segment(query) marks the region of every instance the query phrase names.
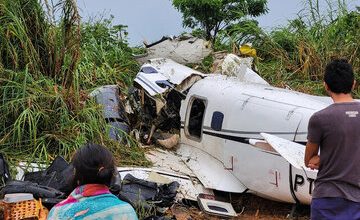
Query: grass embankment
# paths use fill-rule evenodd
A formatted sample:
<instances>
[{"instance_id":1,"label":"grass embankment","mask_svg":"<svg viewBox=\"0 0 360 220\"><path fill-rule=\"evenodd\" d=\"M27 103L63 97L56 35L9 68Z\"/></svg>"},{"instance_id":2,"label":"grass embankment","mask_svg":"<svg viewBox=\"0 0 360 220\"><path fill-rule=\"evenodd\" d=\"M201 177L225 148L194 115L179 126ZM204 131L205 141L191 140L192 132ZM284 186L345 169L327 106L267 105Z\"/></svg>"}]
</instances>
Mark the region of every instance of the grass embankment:
<instances>
[{"instance_id":1,"label":"grass embankment","mask_svg":"<svg viewBox=\"0 0 360 220\"><path fill-rule=\"evenodd\" d=\"M324 69L327 63L334 58L345 58L353 65L355 73L359 73L360 69L360 53L359 49L360 43L358 39L360 35L360 16L359 9L350 12L347 9L346 1L339 1L330 3L335 1L327 1L326 8L319 8L318 0L307 0L305 3L305 8L299 12L298 18L289 21L286 26L275 28L269 32L264 31L253 21L247 21L240 24L235 24L222 33L215 46L220 49L227 49L231 51L235 45L241 45L245 43L252 43L254 48L257 50L258 59L256 63L259 69L260 75L266 79L272 85L283 87L289 87L292 89L308 93L320 95L326 95L323 89L322 81ZM360 98L359 87L355 92L355 97Z\"/></svg>"},{"instance_id":2,"label":"grass embankment","mask_svg":"<svg viewBox=\"0 0 360 220\"><path fill-rule=\"evenodd\" d=\"M88 98L88 92L98 86L118 83L124 91L130 85L139 67L132 57L132 50L126 42L126 32L123 26L112 26L111 20L106 20L81 24L75 0L63 0L53 7L45 1L43 6L36 0L0 0L0 149L13 163L19 160L36 161L48 161L57 155L64 155L68 160L73 151L88 140L108 146L123 165L148 165L143 152L132 140L128 146L123 146L110 140L107 135L109 129L102 117L101 108ZM331 13L321 16L320 9L309 0L307 6L299 18L289 21L288 25L266 32L257 26L255 22L247 21L234 25L220 33L215 46L216 50L228 49L232 53L234 45L240 45L248 42L252 43L258 54L257 64L261 76L274 85L314 94L324 94L322 83L322 76L326 63L335 58L347 58L353 65L356 73L360 70L359 50L360 16L359 11L348 12L343 2L339 1L337 6L328 5ZM211 65L213 59L209 57L204 62L205 69ZM359 88L354 93L359 98Z\"/></svg>"},{"instance_id":3,"label":"grass embankment","mask_svg":"<svg viewBox=\"0 0 360 220\"><path fill-rule=\"evenodd\" d=\"M123 26L112 26L110 20L105 20L93 23L81 23L75 0L63 0L54 6L46 4L42 6L38 0L23 0L19 1L5 0L0 0L0 148L0 152L6 155L7 159L13 163L22 160L36 162L48 162L57 155L62 155L68 160L76 148L88 141L99 143L109 147L114 153L119 163L126 165L148 165L143 152L131 138L127 146L122 146L118 143L110 140L107 135L109 128L103 118L101 108L88 98L88 94L90 90L102 85L111 84L130 85L138 67L136 63L131 57L131 50L122 36L124 32Z\"/></svg>"}]
</instances>

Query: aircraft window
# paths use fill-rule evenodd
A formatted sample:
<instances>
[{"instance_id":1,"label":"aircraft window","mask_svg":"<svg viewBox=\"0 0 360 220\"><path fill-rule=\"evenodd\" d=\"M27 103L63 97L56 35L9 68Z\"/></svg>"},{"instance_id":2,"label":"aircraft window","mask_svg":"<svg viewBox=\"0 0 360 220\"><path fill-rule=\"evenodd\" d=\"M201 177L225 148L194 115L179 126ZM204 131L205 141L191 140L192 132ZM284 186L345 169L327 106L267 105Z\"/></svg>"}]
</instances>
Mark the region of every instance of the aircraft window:
<instances>
[{"instance_id":1,"label":"aircraft window","mask_svg":"<svg viewBox=\"0 0 360 220\"><path fill-rule=\"evenodd\" d=\"M172 87L170 83L168 81L164 80L159 80L161 81L156 81L156 83L159 87L164 88L168 88L166 87L171 88Z\"/></svg>"},{"instance_id":2,"label":"aircraft window","mask_svg":"<svg viewBox=\"0 0 360 220\"><path fill-rule=\"evenodd\" d=\"M141 68L140 72L146 73L149 74L154 73L158 73L158 72L155 68L148 66L144 66L146 67Z\"/></svg>"},{"instance_id":3,"label":"aircraft window","mask_svg":"<svg viewBox=\"0 0 360 220\"><path fill-rule=\"evenodd\" d=\"M213 114L211 124L211 128L216 131L221 131L222 129L222 125L224 117L224 114L221 112L215 111Z\"/></svg>"},{"instance_id":4,"label":"aircraft window","mask_svg":"<svg viewBox=\"0 0 360 220\"><path fill-rule=\"evenodd\" d=\"M188 131L190 135L200 139L201 137L202 129L203 119L205 108L205 103L204 101L199 99L195 99L192 103L191 109L190 112L188 127Z\"/></svg>"},{"instance_id":5,"label":"aircraft window","mask_svg":"<svg viewBox=\"0 0 360 220\"><path fill-rule=\"evenodd\" d=\"M228 213L228 210L222 207L217 206L213 205L208 205L208 208L215 211L226 213Z\"/></svg>"}]
</instances>

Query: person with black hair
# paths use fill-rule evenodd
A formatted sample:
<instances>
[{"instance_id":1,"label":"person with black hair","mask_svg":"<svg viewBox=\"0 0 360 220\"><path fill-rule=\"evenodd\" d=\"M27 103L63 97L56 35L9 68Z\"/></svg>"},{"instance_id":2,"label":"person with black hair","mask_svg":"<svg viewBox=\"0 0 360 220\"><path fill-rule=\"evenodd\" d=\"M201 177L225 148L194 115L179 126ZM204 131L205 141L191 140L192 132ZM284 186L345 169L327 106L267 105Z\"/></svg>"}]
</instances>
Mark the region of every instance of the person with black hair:
<instances>
[{"instance_id":1,"label":"person with black hair","mask_svg":"<svg viewBox=\"0 0 360 220\"><path fill-rule=\"evenodd\" d=\"M114 159L110 151L104 147L96 144L88 143L76 151L72 159L72 165L74 168L74 173L72 180L74 187L76 187L66 200L61 202L52 208L47 219L57 219L61 220L70 219L116 219L137 220L137 216L131 205L117 198L117 197L110 193L109 188L112 179L115 174L116 170Z\"/></svg>"},{"instance_id":2,"label":"person with black hair","mask_svg":"<svg viewBox=\"0 0 360 220\"><path fill-rule=\"evenodd\" d=\"M360 220L360 159L360 102L353 100L351 93L355 85L354 73L351 65L346 60L338 59L329 63L326 67L324 77L324 85L327 92L332 99L334 103L322 110L313 114L309 120L308 129L308 143L307 141L304 161L306 166L312 169L318 169L318 173L315 182L315 186L312 194L311 209L311 219L315 220L322 219L333 219Z\"/></svg>"}]
</instances>

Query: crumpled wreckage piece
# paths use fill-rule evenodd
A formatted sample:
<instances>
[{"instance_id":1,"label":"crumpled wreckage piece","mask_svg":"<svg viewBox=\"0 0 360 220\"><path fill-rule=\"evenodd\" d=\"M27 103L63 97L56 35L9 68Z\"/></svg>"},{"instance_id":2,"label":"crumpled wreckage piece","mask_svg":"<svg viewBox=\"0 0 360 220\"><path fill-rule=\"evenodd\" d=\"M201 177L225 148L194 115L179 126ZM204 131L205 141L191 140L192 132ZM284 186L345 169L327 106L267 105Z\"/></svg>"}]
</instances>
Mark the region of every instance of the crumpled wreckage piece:
<instances>
[{"instance_id":1,"label":"crumpled wreckage piece","mask_svg":"<svg viewBox=\"0 0 360 220\"><path fill-rule=\"evenodd\" d=\"M162 94L174 88L180 92L183 92L188 89L198 80L206 76L206 75L200 72L175 62L170 59L158 58L156 59L152 59L142 66L136 77L134 81L144 89L150 96L154 96ZM190 80L194 75L196 80ZM184 87L184 81L186 81L185 85L188 85ZM193 83L191 84L189 84L189 81Z\"/></svg>"},{"instance_id":2,"label":"crumpled wreckage piece","mask_svg":"<svg viewBox=\"0 0 360 220\"><path fill-rule=\"evenodd\" d=\"M169 131L173 129L180 130L180 117L179 113L181 102L186 96L188 89L196 82L206 76L206 75L202 73L168 59L160 58L150 60L140 68L139 72L134 80L134 88L131 89L128 97L130 105L134 107L128 112L133 125L139 121L142 123L131 127L147 134L143 136L143 142L150 143L153 135L157 129L164 131Z\"/></svg>"},{"instance_id":3,"label":"crumpled wreckage piece","mask_svg":"<svg viewBox=\"0 0 360 220\"><path fill-rule=\"evenodd\" d=\"M90 94L91 97L94 97L97 103L103 106L104 117L106 121L110 126L109 134L110 138L117 141L122 142L125 132L125 134L129 133L129 124L123 103L120 99L120 93L118 85L105 85L107 86L102 86L96 89L92 92Z\"/></svg>"},{"instance_id":4,"label":"crumpled wreckage piece","mask_svg":"<svg viewBox=\"0 0 360 220\"><path fill-rule=\"evenodd\" d=\"M186 34L178 37L164 37L160 40L149 45L145 44L146 50L147 50L146 54L140 55L135 56L136 60L141 64L146 62L147 60L160 57L168 58L182 64L193 63L201 63L204 58L208 56L212 53L211 42Z\"/></svg>"},{"instance_id":5,"label":"crumpled wreckage piece","mask_svg":"<svg viewBox=\"0 0 360 220\"><path fill-rule=\"evenodd\" d=\"M253 57L248 57L242 58L237 56L233 54L228 54L225 58L222 64L222 74L230 76L235 76L244 82L257 83L262 84L269 85L268 83L255 72L252 69Z\"/></svg>"},{"instance_id":6,"label":"crumpled wreckage piece","mask_svg":"<svg viewBox=\"0 0 360 220\"><path fill-rule=\"evenodd\" d=\"M171 136L164 139L158 139L157 142L163 147L168 148L166 149L171 149L175 147L176 147L179 142L180 137L179 134L175 134L171 135Z\"/></svg>"}]
</instances>

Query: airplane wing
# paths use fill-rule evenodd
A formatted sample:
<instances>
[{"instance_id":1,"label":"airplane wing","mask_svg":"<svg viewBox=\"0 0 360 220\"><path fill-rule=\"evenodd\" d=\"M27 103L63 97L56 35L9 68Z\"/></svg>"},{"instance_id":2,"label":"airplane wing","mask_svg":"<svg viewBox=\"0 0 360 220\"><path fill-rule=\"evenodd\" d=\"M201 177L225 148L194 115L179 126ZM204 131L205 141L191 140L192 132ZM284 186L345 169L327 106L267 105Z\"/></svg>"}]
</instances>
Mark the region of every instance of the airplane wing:
<instances>
[{"instance_id":1,"label":"airplane wing","mask_svg":"<svg viewBox=\"0 0 360 220\"><path fill-rule=\"evenodd\" d=\"M246 191L247 187L238 180L230 171L225 169L223 164L219 161L207 153L197 148L189 146L181 143L176 153L169 151L165 151L159 149L146 152L146 157L153 162L153 168L161 169L162 171L173 172L193 178L196 177L206 189L212 189L229 192L242 193Z\"/></svg>"},{"instance_id":2,"label":"airplane wing","mask_svg":"<svg viewBox=\"0 0 360 220\"><path fill-rule=\"evenodd\" d=\"M185 144L181 144L177 151L179 155L184 162L192 171L200 181L206 188L229 192L242 193L246 191L247 187L228 170L225 169L223 164L209 154L197 148L189 146Z\"/></svg>"},{"instance_id":3,"label":"airplane wing","mask_svg":"<svg viewBox=\"0 0 360 220\"><path fill-rule=\"evenodd\" d=\"M261 133L261 135L279 154L287 160L290 164L296 168L305 170L309 172L318 172L316 171L306 167L304 163L305 147L305 146L276 136L265 133Z\"/></svg>"}]
</instances>

